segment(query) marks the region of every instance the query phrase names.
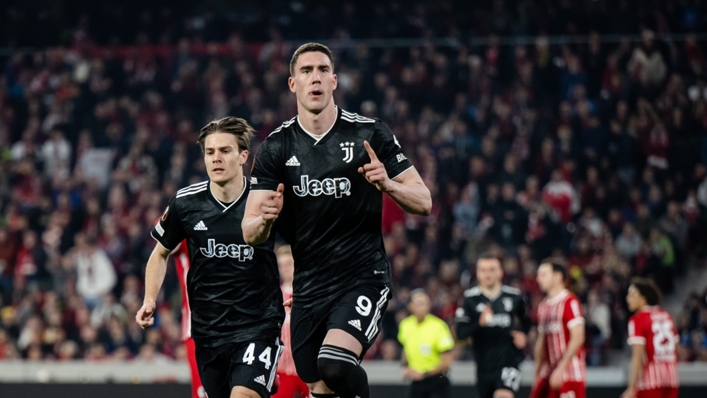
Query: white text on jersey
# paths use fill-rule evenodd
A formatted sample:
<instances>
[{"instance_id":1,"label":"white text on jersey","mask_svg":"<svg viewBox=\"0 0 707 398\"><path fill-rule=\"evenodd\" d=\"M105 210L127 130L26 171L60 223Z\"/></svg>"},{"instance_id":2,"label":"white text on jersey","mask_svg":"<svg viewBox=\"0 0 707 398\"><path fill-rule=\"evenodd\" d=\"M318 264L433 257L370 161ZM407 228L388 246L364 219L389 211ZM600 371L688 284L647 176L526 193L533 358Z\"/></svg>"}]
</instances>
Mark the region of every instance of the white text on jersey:
<instances>
[{"instance_id":1,"label":"white text on jersey","mask_svg":"<svg viewBox=\"0 0 707 398\"><path fill-rule=\"evenodd\" d=\"M200 248L201 253L206 257L210 258L215 257L219 258L230 257L238 260L242 262L248 260L252 260L254 252L254 248L248 245L228 244L228 245L220 243L216 244L214 239L208 239L208 248Z\"/></svg>"},{"instance_id":2,"label":"white text on jersey","mask_svg":"<svg viewBox=\"0 0 707 398\"><path fill-rule=\"evenodd\" d=\"M308 175L303 175L301 178L301 186L293 186L294 191L297 196L304 197L308 195L315 196L319 196L322 194L330 196L333 195L337 198L341 198L343 195L350 196L351 182L346 178L326 178L321 181L314 179L310 180Z\"/></svg>"}]
</instances>

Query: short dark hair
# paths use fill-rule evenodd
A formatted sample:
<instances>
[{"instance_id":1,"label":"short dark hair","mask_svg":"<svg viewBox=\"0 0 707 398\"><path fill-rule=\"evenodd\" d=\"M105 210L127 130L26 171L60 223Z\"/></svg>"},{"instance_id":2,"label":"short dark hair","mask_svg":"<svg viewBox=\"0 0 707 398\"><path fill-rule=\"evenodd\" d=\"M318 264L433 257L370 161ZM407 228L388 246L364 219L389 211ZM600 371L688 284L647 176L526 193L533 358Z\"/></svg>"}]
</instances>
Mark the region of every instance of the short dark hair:
<instances>
[{"instance_id":1,"label":"short dark hair","mask_svg":"<svg viewBox=\"0 0 707 398\"><path fill-rule=\"evenodd\" d=\"M202 152L204 151L204 141L207 136L218 132L231 134L235 135L238 143L239 151L249 150L251 138L254 134L254 129L242 118L228 116L220 119L212 121L202 128L198 137L197 143L200 145Z\"/></svg>"},{"instance_id":2,"label":"short dark hair","mask_svg":"<svg viewBox=\"0 0 707 398\"><path fill-rule=\"evenodd\" d=\"M544 259L540 262L540 266L545 264L549 264L552 268L553 273L560 273L564 281L567 277L567 270L564 261L558 258L551 257Z\"/></svg>"},{"instance_id":3,"label":"short dark hair","mask_svg":"<svg viewBox=\"0 0 707 398\"><path fill-rule=\"evenodd\" d=\"M492 252L486 251L484 252L483 252L478 256L476 261L477 263L482 260L495 260L499 262L499 264L501 263L500 259L496 256L491 253Z\"/></svg>"},{"instance_id":4,"label":"short dark hair","mask_svg":"<svg viewBox=\"0 0 707 398\"><path fill-rule=\"evenodd\" d=\"M292 57L290 63L289 67L291 76L295 76L295 66L298 59L300 55L309 52L320 52L325 54L331 60L332 70L334 66L334 62L331 50L326 46L322 44L318 43L311 42L302 45L294 52Z\"/></svg>"},{"instance_id":5,"label":"short dark hair","mask_svg":"<svg viewBox=\"0 0 707 398\"><path fill-rule=\"evenodd\" d=\"M654 306L659 304L661 300L661 293L659 288L653 279L646 278L640 277L636 277L631 280L631 285L635 287L638 291L641 296L643 296L646 301L646 304L650 306Z\"/></svg>"}]
</instances>

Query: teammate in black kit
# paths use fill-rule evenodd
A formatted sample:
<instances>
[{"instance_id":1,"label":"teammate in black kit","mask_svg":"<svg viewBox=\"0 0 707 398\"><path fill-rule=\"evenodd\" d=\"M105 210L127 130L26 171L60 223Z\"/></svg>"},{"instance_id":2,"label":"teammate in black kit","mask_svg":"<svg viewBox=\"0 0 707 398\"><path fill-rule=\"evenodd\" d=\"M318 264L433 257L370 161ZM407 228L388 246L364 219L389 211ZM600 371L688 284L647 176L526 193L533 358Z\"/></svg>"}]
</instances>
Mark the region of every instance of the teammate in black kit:
<instances>
[{"instance_id":1,"label":"teammate in black kit","mask_svg":"<svg viewBox=\"0 0 707 398\"><path fill-rule=\"evenodd\" d=\"M285 315L279 285L279 276L272 238L255 245L245 244L240 227L249 190L242 168L248 157L252 129L242 118L228 117L210 123L201 130L198 141L203 151L209 180L181 189L171 200L161 219L152 231L152 235L158 242L147 264L144 303L136 316L137 322L144 328L154 324L155 301L165 275L167 257L186 238L190 255L191 267L186 277L187 290L192 314L191 332L196 346L196 359L202 381L209 398L269 398L282 346L279 341L282 323Z\"/></svg>"},{"instance_id":2,"label":"teammate in black kit","mask_svg":"<svg viewBox=\"0 0 707 398\"><path fill-rule=\"evenodd\" d=\"M526 345L530 322L525 301L520 295L520 290L501 284L503 274L500 261L492 256L482 255L478 260L476 265L477 279L480 285L466 291L462 306L457 311L457 337L462 340L472 337L477 369L477 392L479 398L513 398L518 391L520 383L520 374L519 365L523 358L522 350Z\"/></svg>"},{"instance_id":3,"label":"teammate in black kit","mask_svg":"<svg viewBox=\"0 0 707 398\"><path fill-rule=\"evenodd\" d=\"M291 315L291 335L294 361L299 375L310 387L313 397L369 398L367 374L359 365L360 359L378 335L382 316L391 297L389 271L381 233L382 191L386 193L408 212L425 215L431 211L430 193L417 172L404 155L396 138L382 122L357 115L336 107L332 98L337 82L329 49L321 44L311 43L302 46L294 53L290 65L289 88L297 96L298 116L286 122L264 141L255 160L243 229L245 241L256 245L270 236L274 220L278 218L278 230L292 246L295 265L293 308Z\"/></svg>"}]
</instances>

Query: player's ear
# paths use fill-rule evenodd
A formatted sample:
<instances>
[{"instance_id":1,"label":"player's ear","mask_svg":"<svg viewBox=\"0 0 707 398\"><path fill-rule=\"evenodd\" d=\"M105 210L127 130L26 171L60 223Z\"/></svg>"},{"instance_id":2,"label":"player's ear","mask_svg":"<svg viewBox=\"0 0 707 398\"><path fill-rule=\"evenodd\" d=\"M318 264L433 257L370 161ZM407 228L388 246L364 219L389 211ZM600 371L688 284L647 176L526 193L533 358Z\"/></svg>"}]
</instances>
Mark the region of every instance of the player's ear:
<instances>
[{"instance_id":1,"label":"player's ear","mask_svg":"<svg viewBox=\"0 0 707 398\"><path fill-rule=\"evenodd\" d=\"M296 92L295 87L295 82L294 77L290 76L288 79L288 85L290 89L291 92L294 93Z\"/></svg>"},{"instance_id":2,"label":"player's ear","mask_svg":"<svg viewBox=\"0 0 707 398\"><path fill-rule=\"evenodd\" d=\"M240 164L241 166L245 164L247 161L249 155L249 151L247 150L242 150L239 155L240 157Z\"/></svg>"},{"instance_id":3,"label":"player's ear","mask_svg":"<svg viewBox=\"0 0 707 398\"><path fill-rule=\"evenodd\" d=\"M337 88L338 82L338 78L336 74L333 74L333 89L335 90Z\"/></svg>"}]
</instances>

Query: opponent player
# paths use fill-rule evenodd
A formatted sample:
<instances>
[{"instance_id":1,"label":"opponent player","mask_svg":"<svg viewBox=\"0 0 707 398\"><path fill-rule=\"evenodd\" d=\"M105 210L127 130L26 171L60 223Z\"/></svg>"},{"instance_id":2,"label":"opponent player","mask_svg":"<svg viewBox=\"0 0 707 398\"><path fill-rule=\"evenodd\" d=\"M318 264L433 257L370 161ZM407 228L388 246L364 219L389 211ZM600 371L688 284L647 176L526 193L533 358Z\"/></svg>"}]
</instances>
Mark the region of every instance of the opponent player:
<instances>
[{"instance_id":1,"label":"opponent player","mask_svg":"<svg viewBox=\"0 0 707 398\"><path fill-rule=\"evenodd\" d=\"M278 365L277 375L279 376L280 383L278 393L273 395L273 398L309 398L309 390L306 384L301 380L297 374L292 355L290 333L290 307L286 307L286 316L282 331L282 341L284 346L284 350ZM280 275L283 300L287 303L292 297L292 285L294 270L294 263L290 246L282 246L276 250Z\"/></svg>"},{"instance_id":2,"label":"opponent player","mask_svg":"<svg viewBox=\"0 0 707 398\"><path fill-rule=\"evenodd\" d=\"M191 267L187 274L186 284L191 310L191 331L196 347L196 360L203 385L209 398L248 398L269 397L282 347L279 341L280 331L284 317L273 239L266 240L257 245L244 244L240 227L249 186L243 175L242 165L246 162L253 130L242 118L227 117L210 123L201 130L198 141L203 151L209 180L180 190L171 200L160 221L152 231L152 235L158 242L147 264L144 303L135 320L144 328L152 325L156 299L165 275L167 258L183 239L187 241Z\"/></svg>"},{"instance_id":3,"label":"opponent player","mask_svg":"<svg viewBox=\"0 0 707 398\"><path fill-rule=\"evenodd\" d=\"M476 262L476 274L479 285L466 291L462 306L457 311L457 336L460 340L472 338L477 367L477 394L479 398L514 398L518 392L521 380L519 367L523 357L522 349L526 346L530 322L525 301L520 295L520 290L502 284L503 273L500 261L495 257L484 254Z\"/></svg>"},{"instance_id":4,"label":"opponent player","mask_svg":"<svg viewBox=\"0 0 707 398\"><path fill-rule=\"evenodd\" d=\"M535 380L530 398L586 398L586 365L583 347L585 339L584 319L581 312L581 305L577 297L565 288L566 269L558 260L548 259L541 262L538 270L537 281L541 290L547 295L538 308L538 334L535 350Z\"/></svg>"},{"instance_id":5,"label":"opponent player","mask_svg":"<svg viewBox=\"0 0 707 398\"><path fill-rule=\"evenodd\" d=\"M250 244L259 244L270 237L273 223L279 217L281 221L279 231L292 246L295 261L294 300L291 315L291 330L293 357L299 376L309 385L314 397L369 398L368 377L358 363L378 335L382 315L391 296L389 270L381 233L382 192L386 193L409 213L425 215L431 211L431 195L417 172L403 153L396 138L382 122L357 115L336 107L332 98L337 82L330 50L321 44L308 43L295 50L290 65L289 88L297 97L298 114L273 132L260 147L252 174L252 185L243 222L244 239Z\"/></svg>"},{"instance_id":6,"label":"opponent player","mask_svg":"<svg viewBox=\"0 0 707 398\"><path fill-rule=\"evenodd\" d=\"M630 310L636 313L629 320L628 330L629 334L628 342L632 347L632 358L627 391L622 394L622 398L677 398L679 384L676 360L676 346L679 341L673 320L669 313L659 307L660 295L658 288L653 280L644 278L635 278L629 288L626 299Z\"/></svg>"},{"instance_id":7,"label":"opponent player","mask_svg":"<svg viewBox=\"0 0 707 398\"><path fill-rule=\"evenodd\" d=\"M195 344L191 334L191 311L187 291L187 276L190 266L187 240L183 240L177 249L174 256L176 268L182 294L182 339L184 343L190 368L192 392L192 398L207 398L205 391L200 379L198 367L196 361Z\"/></svg>"}]
</instances>

